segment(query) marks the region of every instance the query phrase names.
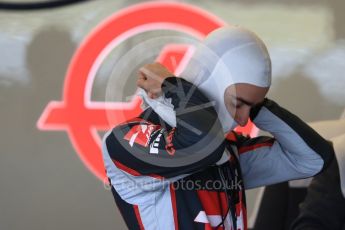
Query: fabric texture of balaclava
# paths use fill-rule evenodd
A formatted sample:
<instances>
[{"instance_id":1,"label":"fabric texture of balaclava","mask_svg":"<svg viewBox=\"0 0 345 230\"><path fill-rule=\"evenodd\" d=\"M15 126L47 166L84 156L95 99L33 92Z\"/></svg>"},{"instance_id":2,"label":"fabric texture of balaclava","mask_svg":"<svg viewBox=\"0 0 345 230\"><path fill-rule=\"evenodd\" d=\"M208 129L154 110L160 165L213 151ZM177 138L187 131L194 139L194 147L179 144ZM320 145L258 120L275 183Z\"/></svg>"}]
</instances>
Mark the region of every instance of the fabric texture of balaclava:
<instances>
[{"instance_id":1,"label":"fabric texture of balaclava","mask_svg":"<svg viewBox=\"0 0 345 230\"><path fill-rule=\"evenodd\" d=\"M194 54L184 70L179 76L192 83L207 96L214 105L223 128L224 134L236 127L236 123L227 110L224 101L224 92L228 86L238 83L246 83L261 87L269 87L271 84L271 61L266 47L262 40L254 33L246 29L236 26L226 26L213 31L206 37L204 41L197 46ZM176 127L176 116L169 99L165 98L164 95L156 99L149 98L144 90L139 88L137 95L141 96L146 104L147 104L157 113L170 125Z\"/></svg>"}]
</instances>

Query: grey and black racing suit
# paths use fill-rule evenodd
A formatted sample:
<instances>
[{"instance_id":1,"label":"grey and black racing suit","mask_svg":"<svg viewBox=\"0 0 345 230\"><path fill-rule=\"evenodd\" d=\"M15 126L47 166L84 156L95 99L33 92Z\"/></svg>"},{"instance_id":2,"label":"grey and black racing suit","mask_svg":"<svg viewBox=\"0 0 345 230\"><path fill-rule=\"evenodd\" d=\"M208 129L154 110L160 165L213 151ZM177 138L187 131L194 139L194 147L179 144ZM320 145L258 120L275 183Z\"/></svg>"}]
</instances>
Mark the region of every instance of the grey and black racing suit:
<instances>
[{"instance_id":1,"label":"grey and black racing suit","mask_svg":"<svg viewBox=\"0 0 345 230\"><path fill-rule=\"evenodd\" d=\"M103 137L103 157L107 175L112 187L112 192L116 203L129 229L133 230L138 229L180 229L184 230L199 229L247 229L245 197L244 189L248 189L290 180L314 176L326 167L334 155L331 144L323 138L300 119L271 100L266 98L261 105L252 110L251 118L257 127L270 133L274 137L262 136L251 138L232 131L224 135L216 111L208 98L190 82L178 77L167 77L162 84L162 90L166 98L170 98L176 112L177 127L171 127L166 123L150 108L146 109L140 115L114 127ZM181 159L187 159L191 155L195 159L201 155L205 157L181 165ZM168 162L168 164L161 165L157 162Z\"/></svg>"}]
</instances>

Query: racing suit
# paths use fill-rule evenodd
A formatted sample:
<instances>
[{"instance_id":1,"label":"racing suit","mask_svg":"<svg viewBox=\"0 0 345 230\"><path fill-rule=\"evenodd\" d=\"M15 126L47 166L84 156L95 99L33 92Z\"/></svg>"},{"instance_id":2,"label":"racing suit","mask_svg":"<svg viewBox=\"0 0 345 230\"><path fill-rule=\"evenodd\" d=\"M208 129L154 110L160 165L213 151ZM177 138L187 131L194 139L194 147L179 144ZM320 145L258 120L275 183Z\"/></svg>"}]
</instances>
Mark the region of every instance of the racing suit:
<instances>
[{"instance_id":1,"label":"racing suit","mask_svg":"<svg viewBox=\"0 0 345 230\"><path fill-rule=\"evenodd\" d=\"M181 78L172 76L165 79L162 84L162 91L166 97L170 99L176 113L177 127L171 127L166 123L149 107L138 116L114 127L103 137L103 155L105 167L116 203L129 229L181 229L185 230L198 229L247 229L245 194L243 190L290 180L313 176L323 170L333 157L333 149L330 143L324 139L300 119L267 98L260 106L252 110L251 118L258 128L271 133L273 137L263 136L251 138L232 131L224 135L216 112L213 106L203 106L211 104L209 99L191 83ZM194 154L204 154L203 159L183 165L175 163L181 158L185 159ZM170 161L172 166L147 163L155 159L159 161ZM211 143L219 143L216 147Z\"/></svg>"},{"instance_id":2,"label":"racing suit","mask_svg":"<svg viewBox=\"0 0 345 230\"><path fill-rule=\"evenodd\" d=\"M299 215L291 226L291 230L345 230L345 200L340 188L340 181L338 164L335 158L330 165L325 171L314 178L309 186L307 195L304 201L299 205L300 211Z\"/></svg>"}]
</instances>

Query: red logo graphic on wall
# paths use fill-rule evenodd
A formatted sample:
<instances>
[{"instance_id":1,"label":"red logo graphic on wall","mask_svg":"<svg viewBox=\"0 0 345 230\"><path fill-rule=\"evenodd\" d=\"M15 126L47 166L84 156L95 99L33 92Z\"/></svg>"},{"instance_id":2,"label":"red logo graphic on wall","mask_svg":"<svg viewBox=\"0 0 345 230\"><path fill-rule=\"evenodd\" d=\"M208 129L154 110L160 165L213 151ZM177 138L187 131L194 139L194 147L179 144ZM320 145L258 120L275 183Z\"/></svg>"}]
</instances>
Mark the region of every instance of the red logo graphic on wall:
<instances>
[{"instance_id":1,"label":"red logo graphic on wall","mask_svg":"<svg viewBox=\"0 0 345 230\"><path fill-rule=\"evenodd\" d=\"M120 43L133 36L147 31L169 29L185 33L200 39L204 38L210 32L224 25L222 21L205 11L187 4L167 2L151 2L139 4L123 9L107 19L95 28L80 45L72 59L65 78L62 101L51 101L46 107L37 123L37 127L41 130L66 131L73 146L80 158L92 173L102 180L106 178L101 151L101 139L97 131L104 131L130 118L137 116L141 111L140 105L142 100L138 97L134 97L130 102L91 102L91 91L96 73L105 57ZM167 44L156 59L173 71L183 68L187 61L186 56L190 47L181 45ZM107 113L112 115L111 124L108 119ZM172 59L176 63L171 63Z\"/></svg>"}]
</instances>

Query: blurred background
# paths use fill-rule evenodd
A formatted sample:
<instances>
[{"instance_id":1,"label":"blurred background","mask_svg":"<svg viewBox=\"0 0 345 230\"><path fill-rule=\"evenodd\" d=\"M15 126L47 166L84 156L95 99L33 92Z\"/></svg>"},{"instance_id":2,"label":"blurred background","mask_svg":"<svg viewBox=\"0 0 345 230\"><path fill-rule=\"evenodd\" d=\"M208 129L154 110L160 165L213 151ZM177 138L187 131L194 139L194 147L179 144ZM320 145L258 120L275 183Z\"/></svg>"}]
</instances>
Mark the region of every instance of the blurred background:
<instances>
[{"instance_id":1,"label":"blurred background","mask_svg":"<svg viewBox=\"0 0 345 230\"><path fill-rule=\"evenodd\" d=\"M19 0L0 1L0 184L0 230L24 229L28 230L45 229L126 229L109 190L80 156L80 150L63 129L51 127L45 130L36 124L50 101L62 101L66 72L73 56L86 37L104 20L131 5L146 2L130 0L111 0L83 1L72 4L36 9L9 9L10 3L19 4ZM191 0L172 2L186 3L204 10L229 24L238 24L256 32L266 43L272 60L273 72L273 83L269 96L307 122L339 118L345 108L345 28L344 1L340 0L237 0L233 1L227 0ZM131 37L112 49L96 71L90 94L90 102L103 102L107 100L108 82L112 79L111 101L126 101L135 91L135 72L141 64L154 60L154 54L146 55L144 60L140 55L133 57L133 63L123 67L129 71L126 81L113 81L118 77L114 69L116 65L127 52L140 43L156 37L169 37L173 42L187 40L192 43L195 38L177 31L166 30L144 32ZM255 211L260 203L260 189L248 191L248 199L249 225L255 225ZM158 50L164 45L165 39L154 45ZM96 135L101 136L104 130L100 129ZM41 0L41 5L49 2ZM27 4L34 1L24 1Z\"/></svg>"}]
</instances>

